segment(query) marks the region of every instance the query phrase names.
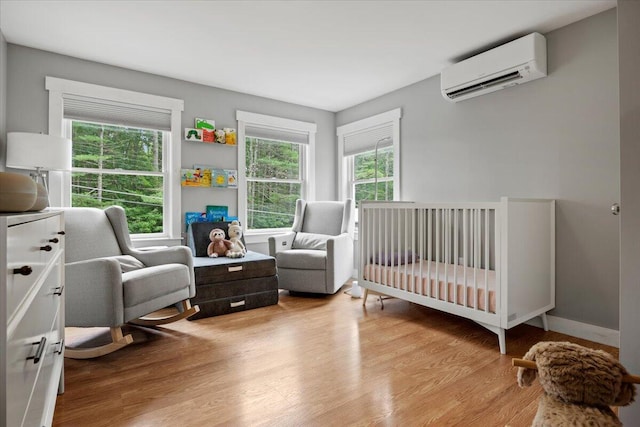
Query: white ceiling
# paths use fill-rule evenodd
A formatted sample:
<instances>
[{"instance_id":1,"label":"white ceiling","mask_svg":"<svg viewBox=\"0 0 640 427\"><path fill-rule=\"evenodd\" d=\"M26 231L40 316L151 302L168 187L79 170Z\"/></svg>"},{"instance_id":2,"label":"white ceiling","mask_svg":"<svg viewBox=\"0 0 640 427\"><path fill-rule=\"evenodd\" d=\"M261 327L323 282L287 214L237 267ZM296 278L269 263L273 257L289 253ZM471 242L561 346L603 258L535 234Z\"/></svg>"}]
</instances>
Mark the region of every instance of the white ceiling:
<instances>
[{"instance_id":1,"label":"white ceiling","mask_svg":"<svg viewBox=\"0 0 640 427\"><path fill-rule=\"evenodd\" d=\"M545 33L616 6L616 0L579 0L373 1L91 1L46 1L0 0L0 28L8 42L108 64L332 111L338 111L437 74L447 65L485 49L533 31Z\"/></svg>"}]
</instances>

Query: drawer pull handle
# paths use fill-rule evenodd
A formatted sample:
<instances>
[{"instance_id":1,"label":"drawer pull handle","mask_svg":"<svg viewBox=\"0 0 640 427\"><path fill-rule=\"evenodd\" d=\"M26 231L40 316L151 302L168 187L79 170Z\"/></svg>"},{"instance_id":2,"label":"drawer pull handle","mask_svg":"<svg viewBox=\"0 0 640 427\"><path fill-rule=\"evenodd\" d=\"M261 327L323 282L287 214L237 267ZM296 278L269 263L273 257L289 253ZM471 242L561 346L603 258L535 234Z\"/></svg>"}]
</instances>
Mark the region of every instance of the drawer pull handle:
<instances>
[{"instance_id":1,"label":"drawer pull handle","mask_svg":"<svg viewBox=\"0 0 640 427\"><path fill-rule=\"evenodd\" d=\"M59 243L59 239L57 238L52 238L54 239L49 239L49 242L54 243Z\"/></svg>"},{"instance_id":2,"label":"drawer pull handle","mask_svg":"<svg viewBox=\"0 0 640 427\"><path fill-rule=\"evenodd\" d=\"M62 286L54 288L54 290L53 294L58 296L62 295L64 288L64 286Z\"/></svg>"},{"instance_id":3,"label":"drawer pull handle","mask_svg":"<svg viewBox=\"0 0 640 427\"><path fill-rule=\"evenodd\" d=\"M46 246L41 246L40 249L41 250L48 252L52 250L52 246L50 245L44 245Z\"/></svg>"},{"instance_id":4,"label":"drawer pull handle","mask_svg":"<svg viewBox=\"0 0 640 427\"><path fill-rule=\"evenodd\" d=\"M240 266L232 266L228 267L228 272L234 272L241 271L243 270L243 266L239 265Z\"/></svg>"},{"instance_id":5,"label":"drawer pull handle","mask_svg":"<svg viewBox=\"0 0 640 427\"><path fill-rule=\"evenodd\" d=\"M233 302L231 302L230 305L231 308L242 306L246 305L245 304L245 300L241 300L243 301Z\"/></svg>"},{"instance_id":6,"label":"drawer pull handle","mask_svg":"<svg viewBox=\"0 0 640 427\"><path fill-rule=\"evenodd\" d=\"M33 271L31 267L29 266L22 266L21 268L17 268L13 269L13 274L20 274L26 276L30 275L32 272Z\"/></svg>"},{"instance_id":7,"label":"drawer pull handle","mask_svg":"<svg viewBox=\"0 0 640 427\"><path fill-rule=\"evenodd\" d=\"M64 339L54 344L59 345L59 348L56 350L55 351L56 354L62 354L62 353L64 349Z\"/></svg>"},{"instance_id":8,"label":"drawer pull handle","mask_svg":"<svg viewBox=\"0 0 640 427\"><path fill-rule=\"evenodd\" d=\"M46 345L46 338L44 337L43 336L39 342L32 343L32 345L38 345L38 347L34 356L27 357L27 361L33 359L34 363L35 364L39 363Z\"/></svg>"},{"instance_id":9,"label":"drawer pull handle","mask_svg":"<svg viewBox=\"0 0 640 427\"><path fill-rule=\"evenodd\" d=\"M60 235L65 235L65 231L58 231L57 234Z\"/></svg>"}]
</instances>

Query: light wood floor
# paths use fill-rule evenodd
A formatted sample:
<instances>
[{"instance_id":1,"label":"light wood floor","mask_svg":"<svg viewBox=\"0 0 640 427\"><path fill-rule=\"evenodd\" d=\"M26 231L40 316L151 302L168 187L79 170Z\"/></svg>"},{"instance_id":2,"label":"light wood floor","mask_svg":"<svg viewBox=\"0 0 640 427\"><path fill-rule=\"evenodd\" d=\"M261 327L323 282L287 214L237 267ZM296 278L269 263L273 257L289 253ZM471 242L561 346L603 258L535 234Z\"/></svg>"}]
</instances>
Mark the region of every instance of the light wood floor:
<instances>
[{"instance_id":1,"label":"light wood floor","mask_svg":"<svg viewBox=\"0 0 640 427\"><path fill-rule=\"evenodd\" d=\"M384 425L407 426L422 425L451 426L529 426L535 413L541 386L519 389L515 380L516 369L511 367L511 358L522 356L531 345L542 340L566 340L608 351L617 356L617 349L524 325L507 331L508 356L499 354L497 336L475 323L400 300L385 300L383 309L372 297L363 309L361 299L353 299L342 292L326 298L293 297L281 290L279 305L190 322L183 320L157 330L133 329L134 337L147 340L106 356L92 360L66 360L66 393L58 397L53 426L313 426ZM89 330L95 340L102 331Z\"/></svg>"}]
</instances>

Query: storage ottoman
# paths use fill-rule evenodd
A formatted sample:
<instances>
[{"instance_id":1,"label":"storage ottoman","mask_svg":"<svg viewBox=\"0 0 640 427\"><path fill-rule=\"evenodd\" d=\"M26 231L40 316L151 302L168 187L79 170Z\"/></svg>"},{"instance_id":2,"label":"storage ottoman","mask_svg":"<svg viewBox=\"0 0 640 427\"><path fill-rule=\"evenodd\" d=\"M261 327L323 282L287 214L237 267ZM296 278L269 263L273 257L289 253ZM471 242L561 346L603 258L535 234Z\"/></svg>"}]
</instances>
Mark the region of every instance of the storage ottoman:
<instances>
[{"instance_id":1,"label":"storage ottoman","mask_svg":"<svg viewBox=\"0 0 640 427\"><path fill-rule=\"evenodd\" d=\"M220 228L226 231L225 223L192 223L189 232L190 245L194 255L202 255L204 250L204 256L194 256L193 261L195 277L196 291L195 297L191 299L192 304L198 304L201 311L188 319L193 320L276 304L278 303L278 283L275 258L248 250L244 258L230 258L224 257L212 258L206 257L206 246L209 242L208 233L213 228Z\"/></svg>"}]
</instances>

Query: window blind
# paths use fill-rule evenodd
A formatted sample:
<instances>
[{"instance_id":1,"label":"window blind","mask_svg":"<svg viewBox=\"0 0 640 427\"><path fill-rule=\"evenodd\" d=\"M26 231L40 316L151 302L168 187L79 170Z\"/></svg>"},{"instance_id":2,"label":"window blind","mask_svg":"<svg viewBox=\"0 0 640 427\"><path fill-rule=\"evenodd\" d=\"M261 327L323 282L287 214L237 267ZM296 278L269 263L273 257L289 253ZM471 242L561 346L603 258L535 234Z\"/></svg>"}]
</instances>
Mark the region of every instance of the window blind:
<instances>
[{"instance_id":1,"label":"window blind","mask_svg":"<svg viewBox=\"0 0 640 427\"><path fill-rule=\"evenodd\" d=\"M344 136L344 155L349 156L358 154L375 149L377 142L378 144L378 149L393 146L393 124L389 123L383 125L352 133Z\"/></svg>"},{"instance_id":2,"label":"window blind","mask_svg":"<svg viewBox=\"0 0 640 427\"><path fill-rule=\"evenodd\" d=\"M77 95L63 94L64 118L119 125L123 126L144 128L167 131L171 130L171 110L114 101Z\"/></svg>"},{"instance_id":3,"label":"window blind","mask_svg":"<svg viewBox=\"0 0 640 427\"><path fill-rule=\"evenodd\" d=\"M273 128L247 125L245 128L245 137L249 137L296 143L304 144L308 144L309 138L309 134L306 132L299 132L288 130Z\"/></svg>"}]
</instances>

